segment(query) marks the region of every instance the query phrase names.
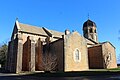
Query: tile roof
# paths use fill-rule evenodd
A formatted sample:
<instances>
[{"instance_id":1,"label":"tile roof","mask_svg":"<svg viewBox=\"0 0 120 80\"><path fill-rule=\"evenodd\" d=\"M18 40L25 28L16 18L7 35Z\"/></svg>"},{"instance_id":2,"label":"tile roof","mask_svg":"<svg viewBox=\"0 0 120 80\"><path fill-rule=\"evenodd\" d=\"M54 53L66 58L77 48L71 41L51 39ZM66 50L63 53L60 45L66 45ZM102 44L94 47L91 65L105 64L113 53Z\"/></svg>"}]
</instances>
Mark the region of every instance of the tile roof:
<instances>
[{"instance_id":1,"label":"tile roof","mask_svg":"<svg viewBox=\"0 0 120 80\"><path fill-rule=\"evenodd\" d=\"M46 35L47 37L47 35L43 29L39 27L29 25L25 24L19 23L20 29L20 31L27 32L27 33L31 33L41 35Z\"/></svg>"},{"instance_id":2,"label":"tile roof","mask_svg":"<svg viewBox=\"0 0 120 80\"><path fill-rule=\"evenodd\" d=\"M53 35L55 36L53 37L62 37L63 34L64 36L64 33L52 30L51 30L44 28L45 29L50 33Z\"/></svg>"},{"instance_id":3,"label":"tile roof","mask_svg":"<svg viewBox=\"0 0 120 80\"><path fill-rule=\"evenodd\" d=\"M62 35L64 35L64 33L52 30L50 30L46 28L39 27L26 24L21 23L19 22L18 24L20 28L19 31L20 31L28 33L36 34L41 35L48 36L48 32L47 34L46 32L47 31L51 34L55 37L60 38L62 38ZM45 30L46 30L46 31L45 31Z\"/></svg>"},{"instance_id":4,"label":"tile roof","mask_svg":"<svg viewBox=\"0 0 120 80\"><path fill-rule=\"evenodd\" d=\"M63 34L64 36L64 33L52 30L49 30L49 32L53 35L55 36L53 37L62 37Z\"/></svg>"}]
</instances>

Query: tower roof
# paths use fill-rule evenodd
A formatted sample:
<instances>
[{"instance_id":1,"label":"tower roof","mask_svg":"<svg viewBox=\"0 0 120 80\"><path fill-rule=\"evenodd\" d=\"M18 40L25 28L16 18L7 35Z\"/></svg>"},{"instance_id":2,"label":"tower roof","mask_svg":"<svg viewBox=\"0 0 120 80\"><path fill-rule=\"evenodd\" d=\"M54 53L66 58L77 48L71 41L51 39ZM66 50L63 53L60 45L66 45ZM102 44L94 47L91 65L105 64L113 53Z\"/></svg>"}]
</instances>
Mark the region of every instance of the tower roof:
<instances>
[{"instance_id":1,"label":"tower roof","mask_svg":"<svg viewBox=\"0 0 120 80\"><path fill-rule=\"evenodd\" d=\"M95 22L94 22L89 19L85 22L84 21L83 28L86 27L94 27L92 26L96 27L96 26Z\"/></svg>"}]
</instances>

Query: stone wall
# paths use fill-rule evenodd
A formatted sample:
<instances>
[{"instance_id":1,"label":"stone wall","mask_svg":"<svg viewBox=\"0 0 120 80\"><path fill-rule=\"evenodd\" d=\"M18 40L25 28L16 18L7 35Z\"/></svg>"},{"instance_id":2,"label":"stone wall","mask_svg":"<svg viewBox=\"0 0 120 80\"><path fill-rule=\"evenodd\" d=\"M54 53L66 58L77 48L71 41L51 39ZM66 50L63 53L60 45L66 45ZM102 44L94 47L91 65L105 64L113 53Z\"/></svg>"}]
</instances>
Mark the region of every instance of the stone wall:
<instances>
[{"instance_id":1,"label":"stone wall","mask_svg":"<svg viewBox=\"0 0 120 80\"><path fill-rule=\"evenodd\" d=\"M64 69L65 73L67 71L77 71L88 70L88 59L87 48L87 44L84 38L77 32L74 32L70 34L64 36ZM76 49L79 50L79 60L77 61L75 61L75 56L76 58L75 53L75 51Z\"/></svg>"},{"instance_id":2,"label":"stone wall","mask_svg":"<svg viewBox=\"0 0 120 80\"><path fill-rule=\"evenodd\" d=\"M23 45L23 51L22 64L22 70L25 71L35 71L35 44L34 40L30 37L28 36L27 40Z\"/></svg>"},{"instance_id":3,"label":"stone wall","mask_svg":"<svg viewBox=\"0 0 120 80\"><path fill-rule=\"evenodd\" d=\"M50 43L50 53L55 54L57 58L57 71L64 71L64 58L63 54L64 50L63 51L64 47L63 39L60 39L54 42Z\"/></svg>"},{"instance_id":4,"label":"stone wall","mask_svg":"<svg viewBox=\"0 0 120 80\"><path fill-rule=\"evenodd\" d=\"M6 70L10 71L11 72L17 72L15 73L20 72L21 72L22 66L22 58L21 60L22 56L22 49L23 47L22 42L22 38L21 40L19 33L16 38L13 40L9 42L8 49L7 61Z\"/></svg>"},{"instance_id":5,"label":"stone wall","mask_svg":"<svg viewBox=\"0 0 120 80\"><path fill-rule=\"evenodd\" d=\"M106 68L106 69L111 68L117 68L116 55L114 46L112 46L112 44L108 42L105 42L105 43L94 45L93 47L89 47L88 50L88 54L89 58L88 56L89 62L89 67L92 68L97 68L95 69L103 68L101 69Z\"/></svg>"},{"instance_id":6,"label":"stone wall","mask_svg":"<svg viewBox=\"0 0 120 80\"><path fill-rule=\"evenodd\" d=\"M27 40L23 45L23 51L22 64L22 71L29 71L30 67L30 63L31 53L31 39L30 41L29 36Z\"/></svg>"},{"instance_id":7,"label":"stone wall","mask_svg":"<svg viewBox=\"0 0 120 80\"><path fill-rule=\"evenodd\" d=\"M14 56L10 56L13 54L13 48L12 44L13 46L13 41L10 41L8 45L8 49L7 58L6 70L11 71L11 67L12 57Z\"/></svg>"},{"instance_id":8,"label":"stone wall","mask_svg":"<svg viewBox=\"0 0 120 80\"><path fill-rule=\"evenodd\" d=\"M22 39L23 39L22 43L24 44L26 41L28 36L30 36L34 37L35 42L36 44L39 38L40 38L42 42L45 42L45 40L47 37L48 36L38 35L27 33L22 33ZM51 37L52 38L51 41L52 42L56 41L57 40L59 39L55 38Z\"/></svg>"},{"instance_id":9,"label":"stone wall","mask_svg":"<svg viewBox=\"0 0 120 80\"><path fill-rule=\"evenodd\" d=\"M42 71L41 64L42 64L43 52L43 44L40 38L39 38L36 44L36 46L35 50L36 48L35 53L35 70L38 71Z\"/></svg>"},{"instance_id":10,"label":"stone wall","mask_svg":"<svg viewBox=\"0 0 120 80\"><path fill-rule=\"evenodd\" d=\"M114 46L109 42L105 42L107 43L102 44L102 51L103 49L102 53L103 51L104 64L104 68L117 68L116 54Z\"/></svg>"},{"instance_id":11,"label":"stone wall","mask_svg":"<svg viewBox=\"0 0 120 80\"><path fill-rule=\"evenodd\" d=\"M88 49L88 54L89 66L90 70L92 68L98 69L99 68L103 68L103 61L102 50L102 46L100 45L96 46L90 47Z\"/></svg>"}]
</instances>

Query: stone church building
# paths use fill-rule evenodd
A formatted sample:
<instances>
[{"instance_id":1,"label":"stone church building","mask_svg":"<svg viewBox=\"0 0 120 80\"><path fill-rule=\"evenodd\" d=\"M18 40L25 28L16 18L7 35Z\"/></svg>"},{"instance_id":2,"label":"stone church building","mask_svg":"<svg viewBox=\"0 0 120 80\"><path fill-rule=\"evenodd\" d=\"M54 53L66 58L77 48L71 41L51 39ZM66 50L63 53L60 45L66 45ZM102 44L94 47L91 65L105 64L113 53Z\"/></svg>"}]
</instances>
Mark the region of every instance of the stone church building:
<instances>
[{"instance_id":1,"label":"stone church building","mask_svg":"<svg viewBox=\"0 0 120 80\"><path fill-rule=\"evenodd\" d=\"M77 31L71 32L69 30L65 30L64 34L63 32L62 32L51 30L48 29L44 27L38 27L21 23L16 20L11 38L11 40L9 43L8 48L7 61L6 66L6 70L10 71L11 72L19 73L23 71L32 71L30 72L39 71L56 71L61 72L74 71L80 71L92 69L100 69L115 68L117 67L116 58L115 47L109 42L108 41L100 43L98 40L97 29L96 24L92 21L88 19L83 25L83 36L78 33Z\"/></svg>"}]
</instances>

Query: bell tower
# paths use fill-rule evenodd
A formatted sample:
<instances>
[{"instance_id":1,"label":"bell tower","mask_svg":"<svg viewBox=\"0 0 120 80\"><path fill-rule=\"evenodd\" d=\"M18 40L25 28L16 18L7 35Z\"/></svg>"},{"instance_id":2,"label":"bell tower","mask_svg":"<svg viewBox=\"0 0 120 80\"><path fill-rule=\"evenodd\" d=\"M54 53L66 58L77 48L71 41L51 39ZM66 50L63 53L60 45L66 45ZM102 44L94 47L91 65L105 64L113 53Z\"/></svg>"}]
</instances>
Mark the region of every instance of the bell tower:
<instances>
[{"instance_id":1,"label":"bell tower","mask_svg":"<svg viewBox=\"0 0 120 80\"><path fill-rule=\"evenodd\" d=\"M85 38L92 40L96 42L98 42L97 31L96 24L92 21L88 19L85 23L84 21L83 28L83 34Z\"/></svg>"}]
</instances>

